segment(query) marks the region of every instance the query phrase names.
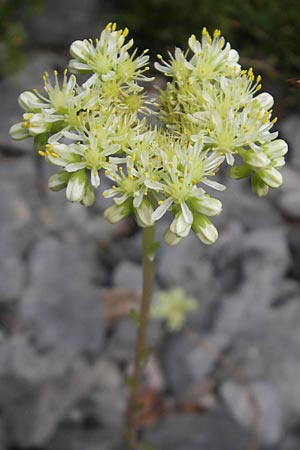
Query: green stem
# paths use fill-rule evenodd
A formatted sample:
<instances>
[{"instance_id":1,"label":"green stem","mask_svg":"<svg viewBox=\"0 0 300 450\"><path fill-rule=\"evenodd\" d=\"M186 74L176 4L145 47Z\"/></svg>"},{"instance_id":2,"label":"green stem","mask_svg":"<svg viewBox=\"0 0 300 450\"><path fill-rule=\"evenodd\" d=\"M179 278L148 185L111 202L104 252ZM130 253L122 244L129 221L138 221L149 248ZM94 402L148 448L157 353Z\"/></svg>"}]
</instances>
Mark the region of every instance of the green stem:
<instances>
[{"instance_id":1,"label":"green stem","mask_svg":"<svg viewBox=\"0 0 300 450\"><path fill-rule=\"evenodd\" d=\"M128 406L128 427L127 431L128 445L129 450L135 450L138 444L137 435L138 428L137 419L139 389L141 380L145 350L146 333L153 288L153 283L155 270L154 257L154 226L143 228L142 243L142 255L143 277L143 288L141 305L138 323L134 362L134 370L131 382L131 389Z\"/></svg>"}]
</instances>

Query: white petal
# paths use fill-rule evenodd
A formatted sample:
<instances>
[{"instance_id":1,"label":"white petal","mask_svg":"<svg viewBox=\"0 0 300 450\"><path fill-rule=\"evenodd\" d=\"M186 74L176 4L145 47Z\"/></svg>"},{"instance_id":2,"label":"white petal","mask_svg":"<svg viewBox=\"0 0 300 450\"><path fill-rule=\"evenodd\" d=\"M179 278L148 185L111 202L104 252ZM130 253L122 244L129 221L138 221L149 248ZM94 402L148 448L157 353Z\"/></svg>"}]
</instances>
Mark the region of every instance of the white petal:
<instances>
[{"instance_id":1,"label":"white petal","mask_svg":"<svg viewBox=\"0 0 300 450\"><path fill-rule=\"evenodd\" d=\"M187 224L192 224L193 222L193 215L186 203L184 201L182 202L181 203L181 208L184 219Z\"/></svg>"},{"instance_id":2,"label":"white petal","mask_svg":"<svg viewBox=\"0 0 300 450\"><path fill-rule=\"evenodd\" d=\"M155 221L159 220L167 211L172 204L173 202L173 200L169 198L170 199L165 200L153 213L152 215L152 219Z\"/></svg>"},{"instance_id":3,"label":"white petal","mask_svg":"<svg viewBox=\"0 0 300 450\"><path fill-rule=\"evenodd\" d=\"M86 163L84 162L78 162L76 163L71 163L67 165L66 166L65 168L67 172L75 172L82 169L86 167Z\"/></svg>"},{"instance_id":4,"label":"white petal","mask_svg":"<svg viewBox=\"0 0 300 450\"><path fill-rule=\"evenodd\" d=\"M99 170L93 169L91 172L91 184L96 188L100 186L100 177L98 171Z\"/></svg>"},{"instance_id":5,"label":"white petal","mask_svg":"<svg viewBox=\"0 0 300 450\"><path fill-rule=\"evenodd\" d=\"M226 188L227 187L222 184L215 181L210 180L206 179L203 179L202 182L204 184L219 191L222 191L226 189Z\"/></svg>"}]
</instances>

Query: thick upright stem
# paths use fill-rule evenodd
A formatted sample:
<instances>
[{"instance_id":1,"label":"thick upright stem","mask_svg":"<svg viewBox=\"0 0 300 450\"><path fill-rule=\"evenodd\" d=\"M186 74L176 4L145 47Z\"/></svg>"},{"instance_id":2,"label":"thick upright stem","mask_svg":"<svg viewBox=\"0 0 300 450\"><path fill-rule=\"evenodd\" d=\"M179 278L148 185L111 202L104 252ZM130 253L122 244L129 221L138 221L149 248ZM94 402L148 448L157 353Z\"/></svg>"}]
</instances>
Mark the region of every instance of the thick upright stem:
<instances>
[{"instance_id":1,"label":"thick upright stem","mask_svg":"<svg viewBox=\"0 0 300 450\"><path fill-rule=\"evenodd\" d=\"M153 247L154 245L154 226L151 227L143 228L142 245L143 286L142 299L138 323L134 362L134 370L131 382L131 389L128 406L128 431L127 429L128 446L129 450L136 450L138 444L137 437L137 421L138 401L138 397L141 378L145 352L145 346L147 326L152 295L154 275L155 269Z\"/></svg>"}]
</instances>

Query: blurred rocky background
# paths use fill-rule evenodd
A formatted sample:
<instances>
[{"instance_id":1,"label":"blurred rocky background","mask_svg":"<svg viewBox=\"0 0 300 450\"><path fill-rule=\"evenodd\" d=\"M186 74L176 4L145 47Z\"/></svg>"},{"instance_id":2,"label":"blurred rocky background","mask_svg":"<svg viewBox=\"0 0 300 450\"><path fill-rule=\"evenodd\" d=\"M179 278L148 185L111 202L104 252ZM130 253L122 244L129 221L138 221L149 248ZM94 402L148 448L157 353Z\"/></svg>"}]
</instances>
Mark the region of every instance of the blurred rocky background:
<instances>
[{"instance_id":1,"label":"blurred rocky background","mask_svg":"<svg viewBox=\"0 0 300 450\"><path fill-rule=\"evenodd\" d=\"M149 340L154 349L146 370L141 398L143 405L140 421L144 440L159 450L300 450L300 101L299 90L288 88L288 78L300 77L300 8L297 0L279 1L247 0L243 2L214 0L143 0L84 0L1 0L0 5L0 346L0 450L123 450L121 432L126 412L126 387L124 381L132 360L135 329L127 313L138 306L141 286L140 233L130 220L112 227L101 216L107 202L99 196L94 206L88 209L66 201L65 194L47 192L47 180L50 170L33 154L31 141L12 142L8 134L9 126L21 119L16 97L24 90L42 87L41 76L44 71L61 70L67 65L69 44L76 38L96 37L107 22L112 20L130 28L141 49L150 46L161 53L177 44L183 45L191 33L199 34L202 27L221 28L225 36L240 53L243 65L263 74L264 88L275 95L280 135L290 143L290 151L284 172L284 186L263 200L253 195L247 182L226 181L229 189L220 195L225 211L216 221L221 235L215 245L206 248L192 235L173 249L162 244L157 261L156 291L180 286L198 301L198 309L187 317L186 326L178 333L169 333L162 321L152 320L149 329ZM166 224L160 222L156 233L161 236Z\"/></svg>"}]
</instances>

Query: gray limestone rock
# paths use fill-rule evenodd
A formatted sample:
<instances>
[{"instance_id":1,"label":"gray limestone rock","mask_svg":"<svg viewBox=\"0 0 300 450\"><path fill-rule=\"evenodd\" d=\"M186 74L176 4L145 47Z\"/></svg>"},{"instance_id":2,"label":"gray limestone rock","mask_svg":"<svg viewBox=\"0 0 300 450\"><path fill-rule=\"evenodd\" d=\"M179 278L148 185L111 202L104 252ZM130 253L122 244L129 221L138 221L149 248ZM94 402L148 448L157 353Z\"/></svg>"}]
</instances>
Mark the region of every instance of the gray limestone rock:
<instances>
[{"instance_id":1,"label":"gray limestone rock","mask_svg":"<svg viewBox=\"0 0 300 450\"><path fill-rule=\"evenodd\" d=\"M300 384L298 375L300 370L300 307L299 298L296 298L279 307L269 309L267 314L261 317L262 320L252 321L252 326L241 329L229 354L229 358L240 374L243 379L256 381L261 379L268 380L275 388L281 401L284 426L289 427L298 422L300 414Z\"/></svg>"},{"instance_id":2,"label":"gray limestone rock","mask_svg":"<svg viewBox=\"0 0 300 450\"><path fill-rule=\"evenodd\" d=\"M2 231L0 238L0 252L1 256L0 263L0 303L14 301L12 300L17 300L22 293L24 287L26 274L24 265L16 248L15 249L15 244L10 238L9 233L3 233Z\"/></svg>"},{"instance_id":3,"label":"gray limestone rock","mask_svg":"<svg viewBox=\"0 0 300 450\"><path fill-rule=\"evenodd\" d=\"M260 442L265 445L270 446L278 444L281 440L283 436L283 414L281 400L278 391L273 385L266 381L258 381L250 383L246 386L242 386L233 381L226 381L221 387L221 394L225 403L235 420L242 426L246 428L250 431L254 429L258 436ZM250 398L250 391L252 395Z\"/></svg>"},{"instance_id":4,"label":"gray limestone rock","mask_svg":"<svg viewBox=\"0 0 300 450\"><path fill-rule=\"evenodd\" d=\"M300 218L300 192L294 191L295 192L290 192L282 195L278 201L278 206L280 210L284 217L288 218L286 219L299 220Z\"/></svg>"},{"instance_id":5,"label":"gray limestone rock","mask_svg":"<svg viewBox=\"0 0 300 450\"><path fill-rule=\"evenodd\" d=\"M117 287L128 288L126 289L137 291L142 291L143 277L142 269L141 265L128 261L121 261L117 266L113 274L113 285Z\"/></svg>"},{"instance_id":6,"label":"gray limestone rock","mask_svg":"<svg viewBox=\"0 0 300 450\"><path fill-rule=\"evenodd\" d=\"M292 436L286 436L285 438L279 447L279 450L298 450L300 447L300 442L299 437L291 435Z\"/></svg>"},{"instance_id":7,"label":"gray limestone rock","mask_svg":"<svg viewBox=\"0 0 300 450\"><path fill-rule=\"evenodd\" d=\"M38 355L23 336L16 335L2 343L0 350L0 402L4 427L8 442L21 448L36 447L45 443L51 436L55 430L57 425L67 413L67 411L85 395L89 393L96 384L100 373L98 366L89 364L79 357L75 357L69 353L58 351L51 352L46 355Z\"/></svg>"},{"instance_id":8,"label":"gray limestone rock","mask_svg":"<svg viewBox=\"0 0 300 450\"><path fill-rule=\"evenodd\" d=\"M250 233L246 236L242 243L243 249L243 270L246 279L248 279L264 272L268 273L276 279L285 276L291 266L291 256L289 248L286 229L282 227L270 227L266 228L261 228Z\"/></svg>"},{"instance_id":9,"label":"gray limestone rock","mask_svg":"<svg viewBox=\"0 0 300 450\"><path fill-rule=\"evenodd\" d=\"M194 387L201 384L207 376L211 374L215 366L220 354L226 348L227 342L226 336L221 334L209 334L201 336L195 333L190 333L185 335L177 334L168 338L162 346L161 355L161 361L168 383L177 398L188 398Z\"/></svg>"},{"instance_id":10,"label":"gray limestone rock","mask_svg":"<svg viewBox=\"0 0 300 450\"><path fill-rule=\"evenodd\" d=\"M291 270L292 274L295 278L299 279L300 275L300 227L297 225L288 228L288 240L292 257L292 265Z\"/></svg>"},{"instance_id":11,"label":"gray limestone rock","mask_svg":"<svg viewBox=\"0 0 300 450\"><path fill-rule=\"evenodd\" d=\"M97 384L87 397L77 406L79 410L83 422L94 421L100 426L115 429L116 431L121 429L123 425L124 417L126 406L126 398L123 378L116 365L109 361L103 359L99 365L99 376Z\"/></svg>"},{"instance_id":12,"label":"gray limestone rock","mask_svg":"<svg viewBox=\"0 0 300 450\"><path fill-rule=\"evenodd\" d=\"M77 425L67 424L62 424L59 428L57 432L49 442L44 446L45 450L119 450L123 449L119 432L113 429L97 427L81 427Z\"/></svg>"},{"instance_id":13,"label":"gray limestone rock","mask_svg":"<svg viewBox=\"0 0 300 450\"><path fill-rule=\"evenodd\" d=\"M46 0L41 12L31 17L27 24L28 40L30 45L30 41L36 45L40 45L48 47L68 47L75 39L92 38L98 36L108 21L111 3L107 0L85 0L84 4L79 0L64 0L64 2L56 2L54 8L52 0Z\"/></svg>"},{"instance_id":14,"label":"gray limestone rock","mask_svg":"<svg viewBox=\"0 0 300 450\"><path fill-rule=\"evenodd\" d=\"M32 174L32 168L27 158L13 159L2 159L0 166L0 198L1 210L0 233L0 302L13 300L17 300L23 290L26 276L26 272L23 258L34 238L36 230L34 219L29 201L26 197L26 193L32 193L32 189L29 181Z\"/></svg>"},{"instance_id":15,"label":"gray limestone rock","mask_svg":"<svg viewBox=\"0 0 300 450\"><path fill-rule=\"evenodd\" d=\"M243 450L247 444L248 435L228 418L224 411L217 411L214 413L198 415L186 414L175 414L166 416L158 425L146 432L144 440L160 450Z\"/></svg>"},{"instance_id":16,"label":"gray limestone rock","mask_svg":"<svg viewBox=\"0 0 300 450\"><path fill-rule=\"evenodd\" d=\"M30 264L29 284L20 302L20 321L25 332L34 342L36 347L42 350L58 348L72 354L85 353L97 355L102 347L105 328L103 314L103 306L97 290L91 285L92 271L91 266L78 246L62 242L52 237L47 237L36 244L30 258Z\"/></svg>"},{"instance_id":17,"label":"gray limestone rock","mask_svg":"<svg viewBox=\"0 0 300 450\"><path fill-rule=\"evenodd\" d=\"M108 355L114 360L120 362L132 362L133 360L136 337L136 326L131 318L125 317L118 322L115 328L107 347ZM163 334L161 324L157 321L154 320L149 322L147 329L147 346L153 347L157 346L160 342Z\"/></svg>"},{"instance_id":18,"label":"gray limestone rock","mask_svg":"<svg viewBox=\"0 0 300 450\"><path fill-rule=\"evenodd\" d=\"M279 212L276 209L270 202L269 198L260 198L251 192L251 188L248 181L226 179L226 184L227 188L225 191L218 193L218 198L223 202L223 211L220 216L213 220L215 224L222 226L226 225L228 222L233 220L239 222L245 230L252 230L258 228L264 228L278 226L283 222Z\"/></svg>"}]
</instances>

